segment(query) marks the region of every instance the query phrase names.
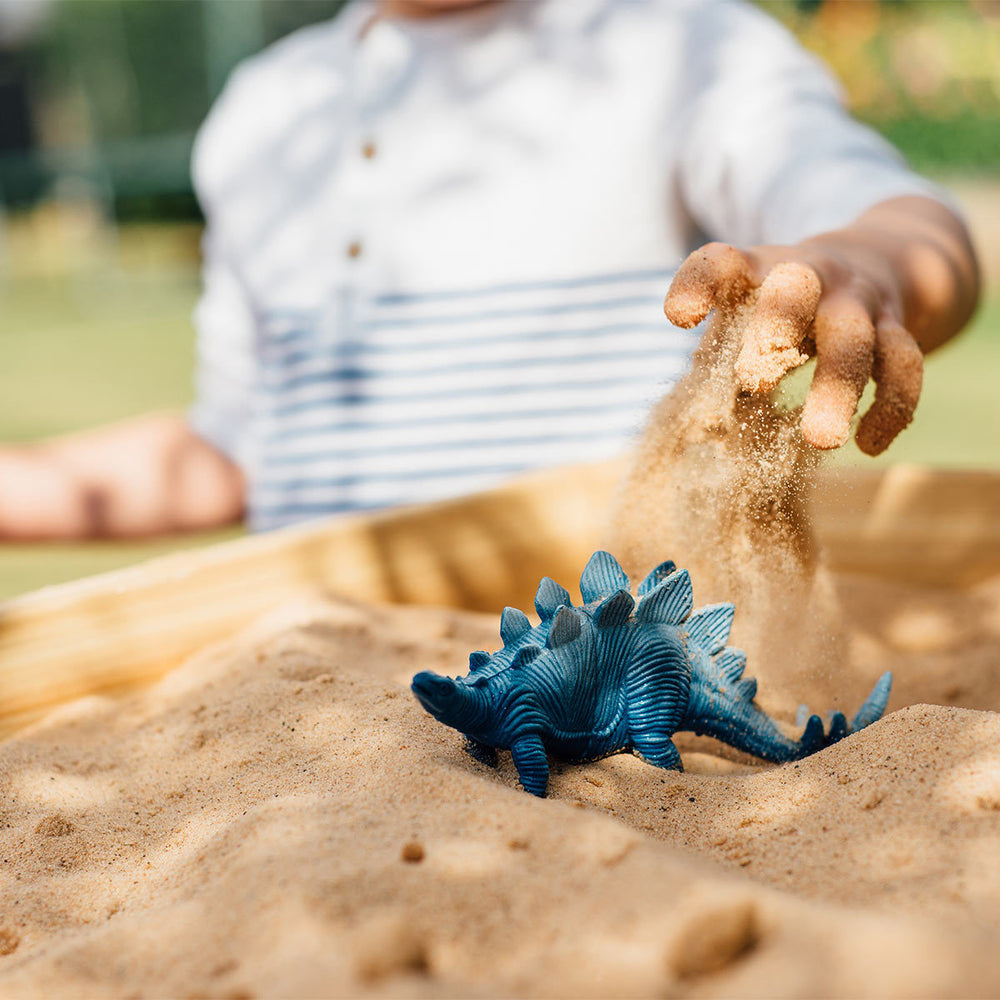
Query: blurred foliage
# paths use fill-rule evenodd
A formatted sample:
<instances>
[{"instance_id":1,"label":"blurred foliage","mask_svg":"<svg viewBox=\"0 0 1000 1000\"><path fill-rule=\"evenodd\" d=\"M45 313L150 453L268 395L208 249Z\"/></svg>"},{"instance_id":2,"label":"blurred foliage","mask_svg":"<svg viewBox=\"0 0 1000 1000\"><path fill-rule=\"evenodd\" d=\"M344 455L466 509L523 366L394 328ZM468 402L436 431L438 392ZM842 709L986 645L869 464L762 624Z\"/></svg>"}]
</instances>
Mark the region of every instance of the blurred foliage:
<instances>
[{"instance_id":1,"label":"blurred foliage","mask_svg":"<svg viewBox=\"0 0 1000 1000\"><path fill-rule=\"evenodd\" d=\"M1000 170L1000 4L993 0L825 0L816 3L799 0L760 0L760 5L785 23L808 49L814 52L832 68L843 84L851 111L883 132L918 168L942 172L995 172Z\"/></svg>"},{"instance_id":2,"label":"blurred foliage","mask_svg":"<svg viewBox=\"0 0 1000 1000\"><path fill-rule=\"evenodd\" d=\"M871 121L902 152L917 169L938 174L973 173L979 174L1000 173L1000 114L988 117L969 112L963 112L947 119L913 115L891 120Z\"/></svg>"},{"instance_id":3,"label":"blurred foliage","mask_svg":"<svg viewBox=\"0 0 1000 1000\"><path fill-rule=\"evenodd\" d=\"M39 72L44 73L44 85L52 100L72 102L76 95L82 96L86 106L66 109L83 113L83 120L63 120L54 126L60 137L71 141L90 137L72 133L85 128L99 141L191 129L196 111L204 108L208 95L207 70L204 54L204 9L199 0L173 0L169 3L74 0L57 5Z\"/></svg>"},{"instance_id":4,"label":"blurred foliage","mask_svg":"<svg viewBox=\"0 0 1000 1000\"><path fill-rule=\"evenodd\" d=\"M57 5L45 45L44 67L47 86L56 92L77 89L85 95L94 134L100 141L196 129L229 73L239 61L298 28L333 16L342 5L342 0L92 0L63 0Z\"/></svg>"},{"instance_id":5,"label":"blurred foliage","mask_svg":"<svg viewBox=\"0 0 1000 1000\"><path fill-rule=\"evenodd\" d=\"M239 62L297 28L335 16L344 0L58 0L41 34L21 46L17 53L19 68L26 82L38 148L0 152L0 192L8 204L25 204L67 188L101 200L119 218L195 218L199 214L188 176L193 136L230 72Z\"/></svg>"}]
</instances>

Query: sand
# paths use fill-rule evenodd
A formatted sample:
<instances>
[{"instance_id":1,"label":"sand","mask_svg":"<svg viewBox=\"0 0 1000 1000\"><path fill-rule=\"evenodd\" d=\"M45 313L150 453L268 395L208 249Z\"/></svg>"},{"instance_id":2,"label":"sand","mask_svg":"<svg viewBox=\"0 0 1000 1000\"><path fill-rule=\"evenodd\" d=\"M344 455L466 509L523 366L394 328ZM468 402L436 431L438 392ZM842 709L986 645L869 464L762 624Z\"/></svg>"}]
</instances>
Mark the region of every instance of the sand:
<instances>
[{"instance_id":1,"label":"sand","mask_svg":"<svg viewBox=\"0 0 1000 1000\"><path fill-rule=\"evenodd\" d=\"M554 770L546 801L520 791L508 756L494 772L465 755L458 734L433 722L408 692L415 671L462 672L468 650L499 645L495 617L445 610L355 605L314 598L280 610L242 636L202 652L152 688L124 699L89 698L67 706L0 748L0 996L23 997L520 996L997 996L1000 985L1000 716L985 710L1000 704L1000 577L963 593L911 588L860 577L836 582L850 627L843 683L846 701L857 701L880 670L893 668L898 678L887 718L804 762L764 767L705 740L681 739L686 773L661 772L628 755Z\"/></svg>"}]
</instances>

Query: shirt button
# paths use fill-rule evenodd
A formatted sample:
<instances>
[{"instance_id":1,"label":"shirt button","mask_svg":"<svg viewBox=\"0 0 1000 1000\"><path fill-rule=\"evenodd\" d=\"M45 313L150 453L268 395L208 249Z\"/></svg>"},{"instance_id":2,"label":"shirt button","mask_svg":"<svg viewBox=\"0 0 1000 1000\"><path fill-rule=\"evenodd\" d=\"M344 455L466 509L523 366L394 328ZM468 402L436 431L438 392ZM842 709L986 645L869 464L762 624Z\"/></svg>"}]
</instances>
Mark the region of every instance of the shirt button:
<instances>
[{"instance_id":1,"label":"shirt button","mask_svg":"<svg viewBox=\"0 0 1000 1000\"><path fill-rule=\"evenodd\" d=\"M347 256L353 259L359 257L362 251L361 243L357 241L352 241L347 248Z\"/></svg>"},{"instance_id":2,"label":"shirt button","mask_svg":"<svg viewBox=\"0 0 1000 1000\"><path fill-rule=\"evenodd\" d=\"M361 151L364 158L370 160L375 157L377 150L375 143L370 140L363 143Z\"/></svg>"}]
</instances>

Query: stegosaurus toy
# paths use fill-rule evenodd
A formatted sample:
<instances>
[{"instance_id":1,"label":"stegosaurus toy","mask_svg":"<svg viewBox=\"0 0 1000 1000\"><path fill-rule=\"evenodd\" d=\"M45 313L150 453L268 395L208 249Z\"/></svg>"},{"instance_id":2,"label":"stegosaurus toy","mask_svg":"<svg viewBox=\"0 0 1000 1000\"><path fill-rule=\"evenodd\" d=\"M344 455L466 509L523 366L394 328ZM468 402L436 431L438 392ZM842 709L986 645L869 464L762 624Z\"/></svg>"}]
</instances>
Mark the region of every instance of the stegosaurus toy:
<instances>
[{"instance_id":1,"label":"stegosaurus toy","mask_svg":"<svg viewBox=\"0 0 1000 1000\"><path fill-rule=\"evenodd\" d=\"M548 577L541 580L534 603L541 623L533 628L524 612L506 607L499 624L503 648L491 655L481 650L470 654L468 677L452 679L425 670L414 677L411 688L423 707L438 720L466 734L468 752L478 760L496 767L498 749L510 749L524 790L544 797L549 777L547 754L573 763L591 761L629 750L654 766L681 770L681 758L671 738L679 729L709 735L756 756L779 763L807 756L878 720L886 709L892 674L884 674L850 724L842 712L831 713L828 732L818 714L809 717L799 741L786 736L754 703L757 681L744 677L745 654L726 645L736 608L730 603L710 605L692 613L693 597L689 574L668 560L651 572L638 588L638 606L629 591L629 579L613 556L601 550L592 555L580 579L583 607L574 607L566 590Z\"/></svg>"}]
</instances>

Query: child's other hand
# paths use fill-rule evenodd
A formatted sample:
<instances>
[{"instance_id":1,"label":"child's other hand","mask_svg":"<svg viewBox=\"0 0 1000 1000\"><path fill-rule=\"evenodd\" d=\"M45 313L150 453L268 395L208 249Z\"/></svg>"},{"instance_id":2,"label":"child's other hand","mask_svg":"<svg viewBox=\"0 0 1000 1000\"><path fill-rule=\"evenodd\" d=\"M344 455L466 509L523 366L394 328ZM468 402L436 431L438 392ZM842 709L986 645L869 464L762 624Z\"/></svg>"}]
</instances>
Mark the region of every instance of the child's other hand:
<instances>
[{"instance_id":1,"label":"child's other hand","mask_svg":"<svg viewBox=\"0 0 1000 1000\"><path fill-rule=\"evenodd\" d=\"M880 454L912 419L922 388L923 354L956 334L974 311L980 284L975 257L962 222L941 203L922 197L904 197L877 204L849 227L790 246L759 246L743 250L721 243L710 243L691 254L679 269L667 294L663 309L671 323L687 328L697 325L713 307L737 304L758 288L757 297L735 368L743 391L770 392L785 373L815 354L818 363L800 421L804 439L815 448L828 449L844 445L850 433L850 423L869 377L876 381L875 401L861 420L855 437L860 448L870 455Z\"/></svg>"},{"instance_id":2,"label":"child's other hand","mask_svg":"<svg viewBox=\"0 0 1000 1000\"><path fill-rule=\"evenodd\" d=\"M0 444L0 540L64 540L103 537L143 537L222 526L237 521L243 513L245 487L241 469L193 430L182 414L162 413L129 418L123 421L32 444L9 446Z\"/></svg>"}]
</instances>

